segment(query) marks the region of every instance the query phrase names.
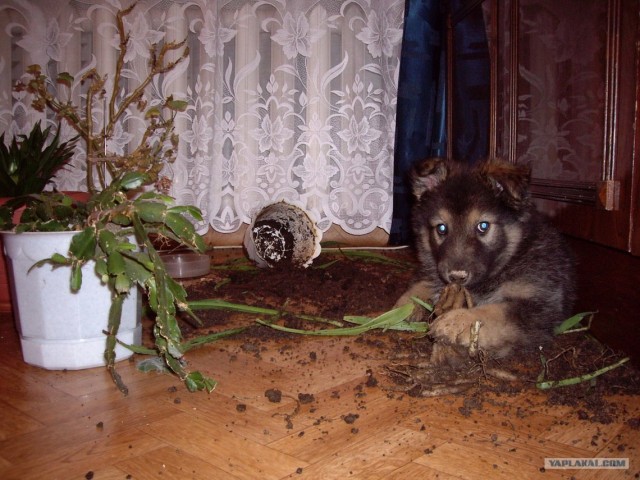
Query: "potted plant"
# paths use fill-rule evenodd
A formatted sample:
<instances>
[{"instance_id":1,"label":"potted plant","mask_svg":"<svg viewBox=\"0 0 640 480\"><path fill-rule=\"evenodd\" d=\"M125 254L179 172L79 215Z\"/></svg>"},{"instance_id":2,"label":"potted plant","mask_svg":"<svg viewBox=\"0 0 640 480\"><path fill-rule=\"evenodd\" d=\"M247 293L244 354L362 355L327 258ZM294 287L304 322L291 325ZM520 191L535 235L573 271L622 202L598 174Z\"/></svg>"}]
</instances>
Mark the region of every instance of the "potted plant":
<instances>
[{"instance_id":1,"label":"potted plant","mask_svg":"<svg viewBox=\"0 0 640 480\"><path fill-rule=\"evenodd\" d=\"M42 131L41 121L37 121L27 135L22 134L14 136L8 145L5 142L5 132L0 137L0 191L3 195L0 199L0 205L14 197L42 192L49 183L58 170L67 164L73 155L77 138L60 143L60 125L57 129L55 135L51 135L51 125ZM3 246L0 239L0 311L10 311L11 307L9 285Z\"/></svg>"},{"instance_id":2,"label":"potted plant","mask_svg":"<svg viewBox=\"0 0 640 480\"><path fill-rule=\"evenodd\" d=\"M60 336L56 329L68 329L74 310L81 310L82 301L73 302L69 296L84 293L83 284L88 277L97 276L91 284L91 293L85 296L92 306L89 311L79 311L78 330L84 329L90 318L100 317L93 284L101 285L110 301L104 324L96 326L98 334L105 330L104 362L121 390L127 392L115 369L116 351L123 313L128 296L139 287L144 290L150 308L155 315L154 334L157 353L171 370L180 376L190 390L213 389L214 383L197 372L189 372L184 365L180 330L176 316L180 310L190 313L183 287L169 276L152 240L158 235L200 252L205 250L204 242L184 213L200 219L199 211L195 207L174 205L171 197L153 191L132 197L126 194L138 188L147 180L143 173L130 172L115 180L101 192L92 195L87 203L77 202L62 193L45 193L11 202L0 208L0 225L9 257L16 273L17 313L21 331L26 331L26 321L36 321L35 330ZM34 235L37 243L45 231L67 238L46 257L42 253L20 258L25 248L18 244ZM29 279L30 271L41 268L47 274L45 264L52 264L54 272L61 267L70 267L70 280L61 284L59 279L49 277L42 286ZM38 289L52 291L48 294L57 304L53 306L43 306L37 310L45 313L44 318L29 315L23 319L23 305L31 306L37 303L36 296ZM23 203L27 205L17 225L12 224L14 208ZM43 326L56 311L64 310L59 324ZM135 337L135 326L129 320L126 327L130 337ZM25 296L20 299L20 288L26 288ZM47 344L46 339L38 338L41 344Z\"/></svg>"},{"instance_id":3,"label":"potted plant","mask_svg":"<svg viewBox=\"0 0 640 480\"><path fill-rule=\"evenodd\" d=\"M196 207L174 205L172 198L148 188L168 181L160 175L163 165L174 160L178 139L174 131L175 114L187 107L186 103L169 96L160 104L147 105L145 89L157 76L167 74L188 56L184 42L169 42L152 46L147 76L131 91L123 93L122 79L129 38L123 19L134 10L135 4L116 13L116 25L120 40L116 69L112 74L111 88L107 92L107 77L93 69L82 75L79 82L87 87L81 107L66 98L62 100L53 86L56 82L64 93L79 84L71 74L63 72L52 82L37 64L28 68L28 80L18 83L16 87L33 95L32 107L37 110L49 112L69 124L83 141L86 148L87 187L91 195L87 202L75 202L67 196L47 192L10 202L0 209L0 230L11 230L3 234L6 244L35 230L37 235L49 230L71 232L67 247L44 256L25 270L47 270L46 265L52 265L54 272L65 266L71 270L68 290L82 295L87 280L95 272L101 285L109 294L107 321L103 328L105 335L104 361L118 387L127 392L115 368L119 332L124 321L123 310L130 295L138 288L142 289L154 316L155 351L166 367L179 376L190 390L213 389L216 383L197 372L190 372L185 363L180 329L176 316L181 310L193 316L188 306L184 289L169 276L152 240L158 237L166 238L202 253L206 247L187 216L201 221L201 214ZM139 145L120 155L111 154L106 148L117 127L132 109L139 109L146 123ZM12 220L13 212L21 202L26 207L17 226ZM96 120L102 106L102 125ZM176 53L176 60L168 61L169 53Z\"/></svg>"}]
</instances>

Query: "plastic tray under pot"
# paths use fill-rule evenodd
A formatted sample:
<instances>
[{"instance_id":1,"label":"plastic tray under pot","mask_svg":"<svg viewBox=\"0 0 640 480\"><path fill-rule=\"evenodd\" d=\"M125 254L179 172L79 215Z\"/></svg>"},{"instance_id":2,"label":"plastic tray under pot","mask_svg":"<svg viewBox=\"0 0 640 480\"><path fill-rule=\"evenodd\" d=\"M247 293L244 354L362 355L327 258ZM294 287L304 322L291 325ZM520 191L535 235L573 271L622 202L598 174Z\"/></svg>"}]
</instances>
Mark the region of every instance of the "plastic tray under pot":
<instances>
[{"instance_id":1,"label":"plastic tray under pot","mask_svg":"<svg viewBox=\"0 0 640 480\"><path fill-rule=\"evenodd\" d=\"M182 253L162 254L162 259L167 271L172 278L189 278L201 276L208 274L210 270L210 255L187 252L188 253Z\"/></svg>"}]
</instances>

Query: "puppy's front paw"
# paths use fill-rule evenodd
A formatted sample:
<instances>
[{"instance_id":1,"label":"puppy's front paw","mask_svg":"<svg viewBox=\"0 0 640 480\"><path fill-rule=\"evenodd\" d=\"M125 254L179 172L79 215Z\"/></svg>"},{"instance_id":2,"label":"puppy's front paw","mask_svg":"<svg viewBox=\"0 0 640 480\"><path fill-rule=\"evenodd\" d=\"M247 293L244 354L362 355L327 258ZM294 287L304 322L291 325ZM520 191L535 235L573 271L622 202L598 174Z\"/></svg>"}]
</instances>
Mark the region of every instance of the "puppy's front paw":
<instances>
[{"instance_id":1,"label":"puppy's front paw","mask_svg":"<svg viewBox=\"0 0 640 480\"><path fill-rule=\"evenodd\" d=\"M438 341L454 345L468 346L470 342L470 337L471 327L478 318L473 309L467 309L462 308L452 310L438 317L431 325L429 331L432 336Z\"/></svg>"},{"instance_id":2,"label":"puppy's front paw","mask_svg":"<svg viewBox=\"0 0 640 480\"><path fill-rule=\"evenodd\" d=\"M499 357L507 355L522 336L521 332L514 321L510 320L506 313L506 305L496 304L488 304L468 309L454 309L440 316L431 324L429 332L435 340L447 344L468 347L471 342L471 328L475 325L476 321L480 321L477 339L477 347L485 351L490 351L495 355Z\"/></svg>"}]
</instances>

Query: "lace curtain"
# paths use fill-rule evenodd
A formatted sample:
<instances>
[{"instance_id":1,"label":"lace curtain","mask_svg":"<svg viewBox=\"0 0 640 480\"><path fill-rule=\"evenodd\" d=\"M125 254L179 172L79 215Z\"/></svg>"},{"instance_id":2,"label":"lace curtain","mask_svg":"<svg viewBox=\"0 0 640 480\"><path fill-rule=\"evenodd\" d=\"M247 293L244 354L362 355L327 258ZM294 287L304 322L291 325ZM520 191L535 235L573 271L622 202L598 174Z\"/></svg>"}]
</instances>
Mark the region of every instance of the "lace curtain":
<instances>
[{"instance_id":1,"label":"lace curtain","mask_svg":"<svg viewBox=\"0 0 640 480\"><path fill-rule=\"evenodd\" d=\"M181 143L176 160L163 171L171 181L170 192L179 203L200 206L207 221L198 226L201 232L240 233L264 205L284 199L308 209L324 232L335 225L350 234L361 235L380 229L389 232L391 221L396 100L404 6L404 0L218 0L140 0L125 22L130 34L124 88L131 88L146 71L150 44L187 38L189 60L151 85L147 92L149 102L171 95L188 102L188 108L176 118ZM129 6L131 2L75 0L5 0L0 5L0 130L13 134L27 132L40 115L29 108L29 97L11 88L30 64L39 63L50 75L66 71L79 78L80 73L94 67L101 73L114 71L118 45L113 19L117 8ZM136 112L132 112L108 142L109 151L122 155L136 139ZM68 169L57 177L56 186L63 190L84 189L85 173L79 168ZM75 83L70 95L81 99L81 85ZM76 166L84 163L82 146L74 159Z\"/></svg>"}]
</instances>

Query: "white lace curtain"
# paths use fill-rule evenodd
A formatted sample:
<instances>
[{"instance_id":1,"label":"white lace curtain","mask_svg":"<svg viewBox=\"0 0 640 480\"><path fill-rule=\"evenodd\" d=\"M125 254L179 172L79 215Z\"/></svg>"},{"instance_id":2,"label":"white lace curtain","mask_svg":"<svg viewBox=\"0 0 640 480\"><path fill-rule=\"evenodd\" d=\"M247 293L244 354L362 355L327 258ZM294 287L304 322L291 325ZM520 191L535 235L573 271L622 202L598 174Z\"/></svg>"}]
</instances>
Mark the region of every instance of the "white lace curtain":
<instances>
[{"instance_id":1,"label":"white lace curtain","mask_svg":"<svg viewBox=\"0 0 640 480\"><path fill-rule=\"evenodd\" d=\"M198 230L238 234L264 205L284 199L310 210L323 232L336 225L351 235L363 235L379 229L389 232L392 212L393 159L398 70L405 0L140 0L125 24L131 34L125 70L129 86L146 71L150 44L186 38L190 51L189 60L151 85L147 93L151 100L172 95L188 102L188 109L178 115L177 128L181 140L177 160L163 172L172 181L170 193L182 204L194 204L202 209L206 220ZM27 94L11 90L30 64L39 63L50 75L66 71L79 78L81 72L95 66L100 74L114 71L118 44L113 21L116 10L132 2L113 0L1 0L0 5L0 132L26 133L40 116L30 108ZM135 115L133 111L107 144L114 154L126 154L129 143L136 140ZM79 167L59 174L56 187L65 191L84 188L85 174ZM83 146L73 161L78 165L84 164ZM77 84L71 95L80 99L81 87Z\"/></svg>"}]
</instances>

